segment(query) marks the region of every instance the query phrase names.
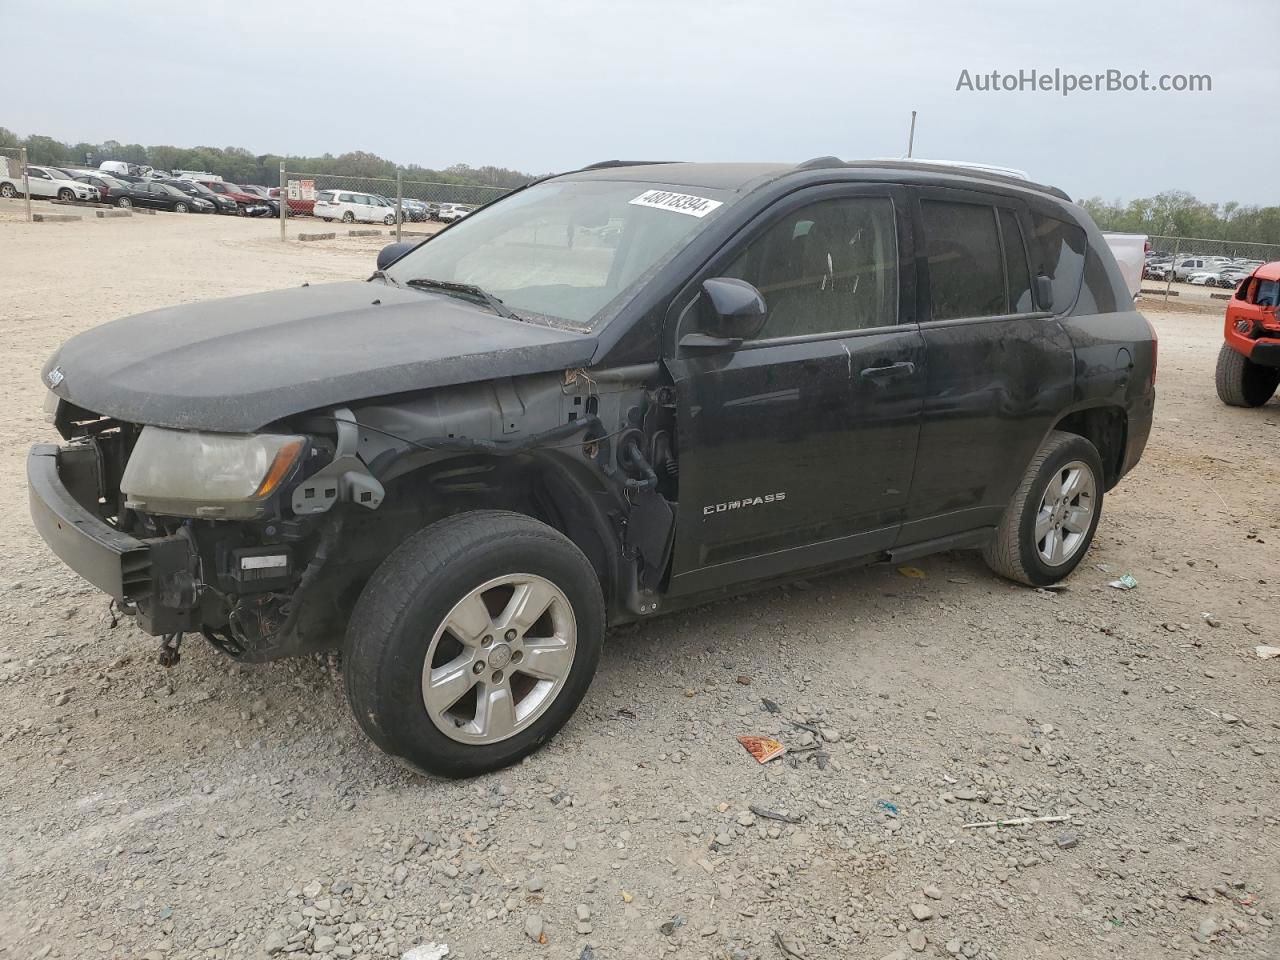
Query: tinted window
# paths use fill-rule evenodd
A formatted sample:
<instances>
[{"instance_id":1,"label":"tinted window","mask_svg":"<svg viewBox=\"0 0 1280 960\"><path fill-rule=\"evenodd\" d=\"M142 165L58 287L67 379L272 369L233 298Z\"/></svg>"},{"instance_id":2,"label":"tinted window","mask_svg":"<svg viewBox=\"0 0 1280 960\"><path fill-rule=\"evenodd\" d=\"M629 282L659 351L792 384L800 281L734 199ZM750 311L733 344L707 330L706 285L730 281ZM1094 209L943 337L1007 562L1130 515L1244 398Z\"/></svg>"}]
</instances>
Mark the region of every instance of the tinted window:
<instances>
[{"instance_id":1,"label":"tinted window","mask_svg":"<svg viewBox=\"0 0 1280 960\"><path fill-rule=\"evenodd\" d=\"M1114 288L1097 251L1092 249L1087 252L1084 273L1084 282L1077 305L1077 313L1093 314L1114 312L1120 308Z\"/></svg>"},{"instance_id":2,"label":"tinted window","mask_svg":"<svg viewBox=\"0 0 1280 960\"><path fill-rule=\"evenodd\" d=\"M1007 313L1003 256L997 231L995 207L978 204L941 202L925 200L921 203L931 290L932 318L938 320L1001 315Z\"/></svg>"},{"instance_id":3,"label":"tinted window","mask_svg":"<svg viewBox=\"0 0 1280 960\"><path fill-rule=\"evenodd\" d=\"M998 213L1004 250L1010 309L1011 313L1023 313L1035 311L1032 294L1030 276L1022 232L1016 216L1010 210L1000 209Z\"/></svg>"},{"instance_id":4,"label":"tinted window","mask_svg":"<svg viewBox=\"0 0 1280 960\"><path fill-rule=\"evenodd\" d=\"M886 326L897 323L897 241L892 200L868 197L826 201L801 208L762 232L722 274L752 283L763 293L770 314L757 338L765 339Z\"/></svg>"},{"instance_id":5,"label":"tinted window","mask_svg":"<svg viewBox=\"0 0 1280 960\"><path fill-rule=\"evenodd\" d=\"M316 202L335 202L335 195L334 191L320 191L316 193Z\"/></svg>"},{"instance_id":6,"label":"tinted window","mask_svg":"<svg viewBox=\"0 0 1280 960\"><path fill-rule=\"evenodd\" d=\"M1032 213L1033 236L1030 249L1034 274L1050 277L1053 295L1053 311L1060 312L1069 309L1074 303L1081 284L1086 243L1084 231L1079 227L1048 216Z\"/></svg>"},{"instance_id":7,"label":"tinted window","mask_svg":"<svg viewBox=\"0 0 1280 960\"><path fill-rule=\"evenodd\" d=\"M339 202L352 203L358 202L358 197L348 193L343 193L338 196Z\"/></svg>"}]
</instances>

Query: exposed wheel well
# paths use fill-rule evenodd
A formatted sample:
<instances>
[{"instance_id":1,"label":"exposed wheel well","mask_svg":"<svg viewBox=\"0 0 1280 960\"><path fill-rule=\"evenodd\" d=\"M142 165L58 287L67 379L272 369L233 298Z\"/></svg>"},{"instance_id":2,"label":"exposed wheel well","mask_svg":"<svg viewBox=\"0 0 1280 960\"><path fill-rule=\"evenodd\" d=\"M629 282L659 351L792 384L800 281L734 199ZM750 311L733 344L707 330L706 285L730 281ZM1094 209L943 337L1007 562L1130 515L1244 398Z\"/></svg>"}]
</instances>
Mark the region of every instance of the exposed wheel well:
<instances>
[{"instance_id":1,"label":"exposed wheel well","mask_svg":"<svg viewBox=\"0 0 1280 960\"><path fill-rule=\"evenodd\" d=\"M1117 406L1104 406L1077 411L1067 415L1054 425L1053 429L1082 436L1090 441L1098 451L1103 465L1105 489L1110 490L1118 482L1122 468L1127 432L1127 416L1124 410Z\"/></svg>"}]
</instances>

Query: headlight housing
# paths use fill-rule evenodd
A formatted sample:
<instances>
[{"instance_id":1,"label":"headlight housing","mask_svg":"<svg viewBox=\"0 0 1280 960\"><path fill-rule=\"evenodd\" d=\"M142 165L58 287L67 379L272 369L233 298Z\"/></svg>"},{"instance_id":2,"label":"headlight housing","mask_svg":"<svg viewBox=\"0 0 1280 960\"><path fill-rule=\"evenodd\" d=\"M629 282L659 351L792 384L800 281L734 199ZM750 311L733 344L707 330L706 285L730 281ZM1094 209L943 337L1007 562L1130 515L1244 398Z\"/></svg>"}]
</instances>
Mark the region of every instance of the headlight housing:
<instances>
[{"instance_id":1,"label":"headlight housing","mask_svg":"<svg viewBox=\"0 0 1280 960\"><path fill-rule=\"evenodd\" d=\"M308 444L304 436L265 434L226 434L177 430L148 426L142 429L121 479L121 489L130 508L145 512L180 516L235 519L252 519L263 514L266 502L293 473Z\"/></svg>"}]
</instances>

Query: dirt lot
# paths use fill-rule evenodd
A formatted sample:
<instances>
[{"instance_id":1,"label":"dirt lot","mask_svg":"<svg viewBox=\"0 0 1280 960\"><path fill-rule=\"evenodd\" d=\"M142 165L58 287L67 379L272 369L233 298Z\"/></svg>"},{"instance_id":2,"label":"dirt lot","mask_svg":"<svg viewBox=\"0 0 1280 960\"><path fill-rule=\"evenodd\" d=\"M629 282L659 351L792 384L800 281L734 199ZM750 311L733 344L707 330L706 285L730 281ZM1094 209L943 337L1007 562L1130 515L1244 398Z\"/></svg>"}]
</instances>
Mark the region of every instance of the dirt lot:
<instances>
[{"instance_id":1,"label":"dirt lot","mask_svg":"<svg viewBox=\"0 0 1280 960\"><path fill-rule=\"evenodd\" d=\"M969 553L921 560L922 580L882 567L840 574L663 619L613 635L591 694L557 741L519 767L468 783L422 781L371 749L349 718L334 658L240 668L203 643L190 642L177 669L157 666L155 640L105 618L106 601L59 565L28 525L24 472L26 447L53 437L41 416L40 364L61 340L96 323L164 304L367 275L380 239L280 245L274 223L178 215L31 226L0 210L0 520L7 531L0 571L0 958L395 958L419 944L448 943L453 957L644 958L1116 958L1280 956L1280 660L1259 660L1254 645L1278 642L1280 401L1253 412L1222 407L1211 385L1221 326L1216 314L1151 311L1161 338L1158 419L1143 464L1110 496L1092 554L1060 593L1026 590L996 579ZM738 733L774 734L801 752L759 768L734 741ZM1069 814L1070 822L963 830L972 821ZM1131 572L1140 586L1125 593L1106 584Z\"/></svg>"}]
</instances>

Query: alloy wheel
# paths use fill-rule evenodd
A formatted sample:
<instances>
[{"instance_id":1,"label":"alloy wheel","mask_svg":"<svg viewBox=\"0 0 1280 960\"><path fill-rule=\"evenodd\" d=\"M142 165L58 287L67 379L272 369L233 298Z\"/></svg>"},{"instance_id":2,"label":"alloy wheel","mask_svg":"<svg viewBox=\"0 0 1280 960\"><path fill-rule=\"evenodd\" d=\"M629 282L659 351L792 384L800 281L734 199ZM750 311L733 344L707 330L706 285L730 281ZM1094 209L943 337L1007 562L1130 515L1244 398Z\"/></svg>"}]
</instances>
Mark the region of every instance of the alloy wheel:
<instances>
[{"instance_id":1,"label":"alloy wheel","mask_svg":"<svg viewBox=\"0 0 1280 960\"><path fill-rule=\"evenodd\" d=\"M495 578L473 589L455 605L431 639L422 671L421 690L426 712L436 727L451 739L473 746L501 742L528 727L556 700L573 667L577 643L577 627L573 609L564 593L550 581L538 575L518 573Z\"/></svg>"},{"instance_id":2,"label":"alloy wheel","mask_svg":"<svg viewBox=\"0 0 1280 960\"><path fill-rule=\"evenodd\" d=\"M1093 518L1096 500L1096 483L1092 470L1083 461L1073 460L1058 469L1046 487L1036 518L1034 536L1039 557L1047 566L1056 567L1067 563L1087 541Z\"/></svg>"}]
</instances>

